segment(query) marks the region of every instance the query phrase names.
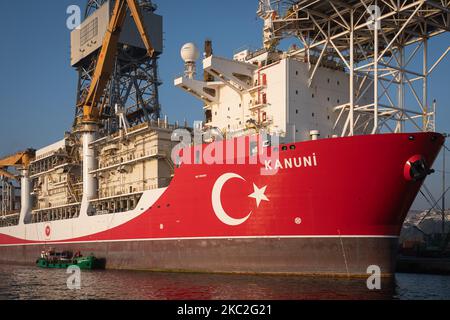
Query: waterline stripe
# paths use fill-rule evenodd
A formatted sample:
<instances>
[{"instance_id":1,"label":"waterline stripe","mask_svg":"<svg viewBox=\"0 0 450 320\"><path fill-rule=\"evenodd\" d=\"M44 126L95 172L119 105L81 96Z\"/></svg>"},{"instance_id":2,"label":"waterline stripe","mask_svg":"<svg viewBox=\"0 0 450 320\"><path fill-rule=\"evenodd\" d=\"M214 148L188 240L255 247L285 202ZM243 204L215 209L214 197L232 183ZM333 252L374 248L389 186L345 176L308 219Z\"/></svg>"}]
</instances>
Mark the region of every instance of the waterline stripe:
<instances>
[{"instance_id":1,"label":"waterline stripe","mask_svg":"<svg viewBox=\"0 0 450 320\"><path fill-rule=\"evenodd\" d=\"M190 237L168 238L154 238L132 239L93 240L87 241L51 241L31 243L0 244L0 247L19 246L46 245L58 245L71 244L94 243L105 243L128 242L160 241L169 241L192 240L223 240L246 239L280 239L313 238L382 238L399 238L398 236L388 235L321 235L317 236L309 235L303 236L234 236L200 237Z\"/></svg>"}]
</instances>

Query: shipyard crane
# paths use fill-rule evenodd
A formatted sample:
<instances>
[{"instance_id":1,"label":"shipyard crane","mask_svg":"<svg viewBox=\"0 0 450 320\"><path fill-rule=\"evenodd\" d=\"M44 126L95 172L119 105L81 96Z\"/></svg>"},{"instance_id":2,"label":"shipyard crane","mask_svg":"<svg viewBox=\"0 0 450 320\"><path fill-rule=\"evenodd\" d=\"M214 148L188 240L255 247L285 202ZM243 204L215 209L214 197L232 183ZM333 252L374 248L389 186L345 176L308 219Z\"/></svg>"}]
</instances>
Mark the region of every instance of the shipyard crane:
<instances>
[{"instance_id":1,"label":"shipyard crane","mask_svg":"<svg viewBox=\"0 0 450 320\"><path fill-rule=\"evenodd\" d=\"M83 109L83 116L81 120L81 125L98 124L101 119L105 103L102 99L105 89L113 71L115 57L117 53L120 34L125 21L128 9L129 9L132 17L136 25L149 57L153 57L154 53L154 49L144 25L139 6L136 0L116 0L114 7L98 58L89 90L85 98L78 106Z\"/></svg>"}]
</instances>

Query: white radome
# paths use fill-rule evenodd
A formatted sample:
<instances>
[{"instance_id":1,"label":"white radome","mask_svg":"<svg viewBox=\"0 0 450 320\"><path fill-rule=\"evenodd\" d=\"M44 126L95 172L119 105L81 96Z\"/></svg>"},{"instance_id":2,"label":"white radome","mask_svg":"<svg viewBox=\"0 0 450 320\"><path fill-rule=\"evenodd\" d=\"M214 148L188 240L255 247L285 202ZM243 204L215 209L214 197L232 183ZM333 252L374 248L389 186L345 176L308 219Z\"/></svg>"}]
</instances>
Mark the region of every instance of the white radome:
<instances>
[{"instance_id":1,"label":"white radome","mask_svg":"<svg viewBox=\"0 0 450 320\"><path fill-rule=\"evenodd\" d=\"M194 62L199 59L200 55L200 53L198 49L194 43L186 43L181 49L181 56L184 62Z\"/></svg>"}]
</instances>

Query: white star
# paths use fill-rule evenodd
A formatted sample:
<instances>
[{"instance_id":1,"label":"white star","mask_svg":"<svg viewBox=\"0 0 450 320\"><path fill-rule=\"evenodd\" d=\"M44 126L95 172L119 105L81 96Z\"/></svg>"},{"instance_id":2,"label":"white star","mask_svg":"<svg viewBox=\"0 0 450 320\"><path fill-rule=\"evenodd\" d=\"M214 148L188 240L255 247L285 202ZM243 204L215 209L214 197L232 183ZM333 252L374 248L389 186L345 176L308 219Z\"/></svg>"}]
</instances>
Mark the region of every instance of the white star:
<instances>
[{"instance_id":1,"label":"white star","mask_svg":"<svg viewBox=\"0 0 450 320\"><path fill-rule=\"evenodd\" d=\"M261 187L263 188L258 188L254 183L253 185L254 189L254 193L248 196L255 199L257 204L257 206L258 208L262 200L267 201L269 201L270 200L266 197L265 193L267 186Z\"/></svg>"}]
</instances>

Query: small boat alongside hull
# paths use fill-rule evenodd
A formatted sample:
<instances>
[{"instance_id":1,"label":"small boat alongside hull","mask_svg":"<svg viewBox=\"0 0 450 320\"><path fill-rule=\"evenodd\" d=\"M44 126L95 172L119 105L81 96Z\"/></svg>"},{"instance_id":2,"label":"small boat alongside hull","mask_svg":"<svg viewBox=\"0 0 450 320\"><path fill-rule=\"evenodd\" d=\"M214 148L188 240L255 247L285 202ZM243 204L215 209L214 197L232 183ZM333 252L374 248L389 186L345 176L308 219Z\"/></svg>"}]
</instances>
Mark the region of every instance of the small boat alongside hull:
<instances>
[{"instance_id":1,"label":"small boat alongside hull","mask_svg":"<svg viewBox=\"0 0 450 320\"><path fill-rule=\"evenodd\" d=\"M41 252L41 257L36 261L36 265L41 268L60 269L66 269L72 266L75 266L83 270L98 269L104 269L106 260L97 258L93 255L86 256L82 256L78 250L74 255L72 251L55 252L53 248L49 250L45 250Z\"/></svg>"}]
</instances>

